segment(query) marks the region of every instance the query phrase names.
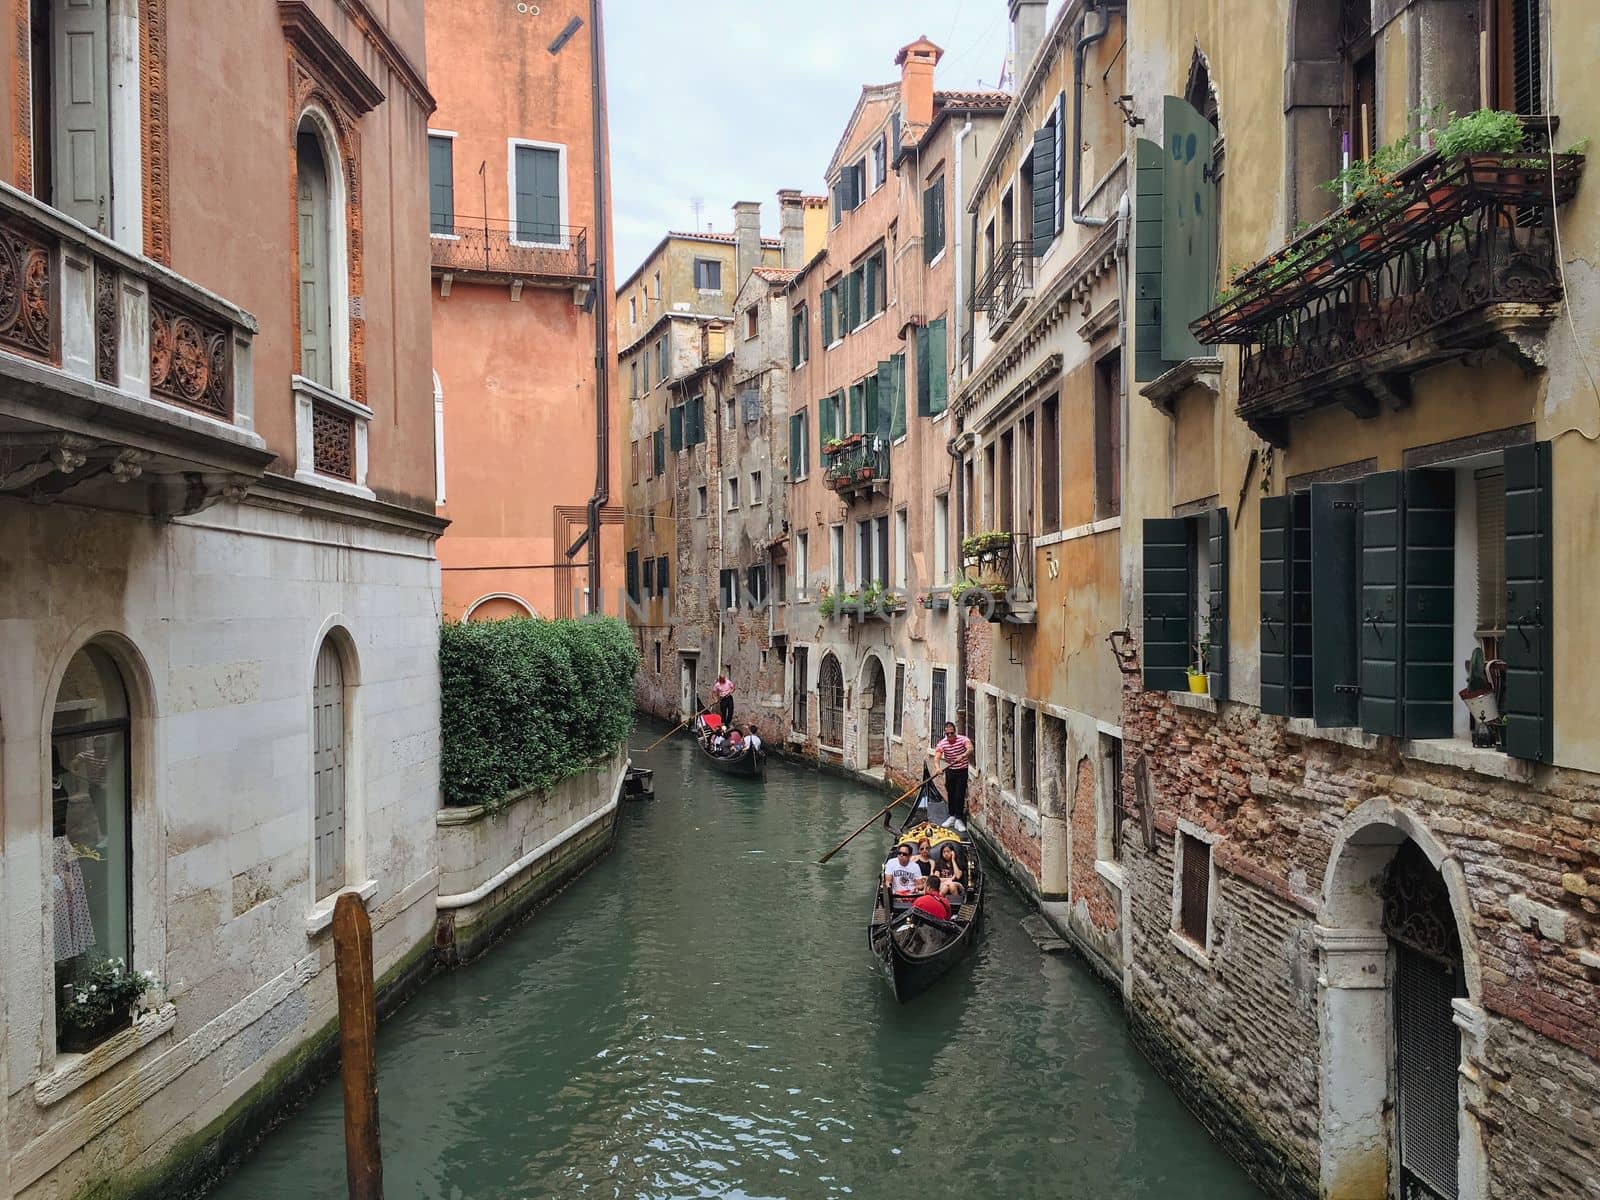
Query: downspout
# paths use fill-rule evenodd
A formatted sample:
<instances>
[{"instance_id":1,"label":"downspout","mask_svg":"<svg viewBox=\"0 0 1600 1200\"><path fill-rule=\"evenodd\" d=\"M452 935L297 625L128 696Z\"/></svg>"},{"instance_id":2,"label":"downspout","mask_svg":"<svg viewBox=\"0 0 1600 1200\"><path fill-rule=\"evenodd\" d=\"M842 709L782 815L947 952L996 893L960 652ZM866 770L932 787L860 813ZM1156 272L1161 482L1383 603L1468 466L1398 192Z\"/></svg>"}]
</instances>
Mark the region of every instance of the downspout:
<instances>
[{"instance_id":1,"label":"downspout","mask_svg":"<svg viewBox=\"0 0 1600 1200\"><path fill-rule=\"evenodd\" d=\"M1071 219L1077 225L1100 228L1110 223L1110 218L1085 215L1081 207L1082 146L1082 110L1084 65L1088 48L1106 37L1109 27L1109 7L1096 10L1091 4L1079 20L1079 34L1074 48L1073 157L1071 192ZM1101 23L1099 30L1092 34L1084 34L1083 29L1088 12L1099 12Z\"/></svg>"},{"instance_id":2,"label":"downspout","mask_svg":"<svg viewBox=\"0 0 1600 1200\"><path fill-rule=\"evenodd\" d=\"M602 16L602 0L590 0L593 187L595 201L594 290L596 391L596 488L587 505L586 535L588 546L587 582L589 593L588 612L603 612L601 590L600 511L610 498L609 465L611 433L609 408L610 300L608 279L609 237L606 180L606 104Z\"/></svg>"},{"instance_id":3,"label":"downspout","mask_svg":"<svg viewBox=\"0 0 1600 1200\"><path fill-rule=\"evenodd\" d=\"M713 374L707 378L708 384L714 389L715 401L713 416L717 433L716 443L717 461L714 471L708 470L711 494L715 497L717 537L717 555L719 575L716 665L720 674L723 664L723 631L726 615L720 603L720 583L725 566L724 518L725 500L722 490L723 482L723 422L721 412L723 399L717 379ZM733 596L737 610L739 598L739 582L736 578Z\"/></svg>"},{"instance_id":4,"label":"downspout","mask_svg":"<svg viewBox=\"0 0 1600 1200\"><path fill-rule=\"evenodd\" d=\"M967 642L966 635L969 610L961 605L956 605L956 624L957 640L956 657L958 701L956 707L957 714L964 717L958 726L958 732L974 739L975 716L967 706ZM956 530L964 534L966 505L964 493L964 460L958 452L952 454L955 482L953 490L956 500ZM960 443L964 435L964 411L955 415L956 428L951 443L952 449ZM956 549L960 553L960 539L956 538ZM942 738L942 729L936 732Z\"/></svg>"},{"instance_id":5,"label":"downspout","mask_svg":"<svg viewBox=\"0 0 1600 1200\"><path fill-rule=\"evenodd\" d=\"M964 278L963 232L966 213L961 203L964 197L964 144L974 128L969 114L955 141L953 180L954 191L952 208L957 210L953 239L955 312L956 316L956 337L958 376L964 379L965 359L962 349L968 312L963 286Z\"/></svg>"},{"instance_id":6,"label":"downspout","mask_svg":"<svg viewBox=\"0 0 1600 1200\"><path fill-rule=\"evenodd\" d=\"M1119 198L1117 210L1117 228L1114 253L1118 293L1118 348L1121 361L1119 369L1119 422L1121 429L1119 439L1119 454L1122 460L1119 466L1119 479L1125 482L1128 478L1126 462L1129 442L1128 411L1129 382L1131 365L1128 355L1128 317L1127 264L1131 207L1129 194L1125 189Z\"/></svg>"}]
</instances>

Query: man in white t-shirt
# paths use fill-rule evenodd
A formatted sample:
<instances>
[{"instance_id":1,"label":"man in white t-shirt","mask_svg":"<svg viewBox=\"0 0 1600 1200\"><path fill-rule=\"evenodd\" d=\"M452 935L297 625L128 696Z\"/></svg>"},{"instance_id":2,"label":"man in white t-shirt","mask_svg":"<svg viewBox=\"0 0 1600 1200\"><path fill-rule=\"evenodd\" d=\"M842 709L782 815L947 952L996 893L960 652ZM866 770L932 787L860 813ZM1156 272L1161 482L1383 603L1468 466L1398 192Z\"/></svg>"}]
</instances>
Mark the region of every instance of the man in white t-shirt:
<instances>
[{"instance_id":1,"label":"man in white t-shirt","mask_svg":"<svg viewBox=\"0 0 1600 1200\"><path fill-rule=\"evenodd\" d=\"M761 750L762 746L762 741L757 731L756 725L750 725L748 734L745 738L745 745L752 753Z\"/></svg>"},{"instance_id":2,"label":"man in white t-shirt","mask_svg":"<svg viewBox=\"0 0 1600 1200\"><path fill-rule=\"evenodd\" d=\"M923 878L920 868L914 860L915 848L911 843L902 843L897 847L896 854L887 861L883 870L885 883L890 890L892 897L897 900L909 900L915 896Z\"/></svg>"}]
</instances>

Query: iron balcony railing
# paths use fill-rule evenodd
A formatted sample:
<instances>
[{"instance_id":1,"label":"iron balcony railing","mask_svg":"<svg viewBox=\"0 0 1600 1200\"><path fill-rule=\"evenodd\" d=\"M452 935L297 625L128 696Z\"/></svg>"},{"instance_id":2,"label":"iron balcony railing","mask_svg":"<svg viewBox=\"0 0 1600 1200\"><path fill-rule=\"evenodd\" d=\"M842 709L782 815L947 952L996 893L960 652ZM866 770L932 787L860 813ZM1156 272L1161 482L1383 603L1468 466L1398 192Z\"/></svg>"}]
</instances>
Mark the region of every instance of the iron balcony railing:
<instances>
[{"instance_id":1,"label":"iron balcony railing","mask_svg":"<svg viewBox=\"0 0 1600 1200\"><path fill-rule=\"evenodd\" d=\"M498 221L477 217L442 217L435 213L431 223L432 268L436 272L513 279L548 279L562 283L594 278L585 227Z\"/></svg>"},{"instance_id":2,"label":"iron balcony railing","mask_svg":"<svg viewBox=\"0 0 1600 1200\"><path fill-rule=\"evenodd\" d=\"M1238 412L1258 433L1277 441L1288 415L1335 401L1369 408L1404 402L1411 373L1504 336L1503 322L1548 323L1562 297L1562 284L1548 220L1549 209L1574 195L1584 162L1580 155L1426 158L1397 176L1378 208L1360 204L1347 207L1237 277L1222 303L1192 323L1193 332L1204 343L1233 343L1242 346Z\"/></svg>"},{"instance_id":3,"label":"iron balcony railing","mask_svg":"<svg viewBox=\"0 0 1600 1200\"><path fill-rule=\"evenodd\" d=\"M887 482L890 474L890 440L881 436L857 434L843 439L837 445L825 447L823 453L823 468L828 487L846 497L859 491L869 491L880 482Z\"/></svg>"},{"instance_id":4,"label":"iron balcony railing","mask_svg":"<svg viewBox=\"0 0 1600 1200\"><path fill-rule=\"evenodd\" d=\"M1002 319L1011 315L1017 303L1032 296L1035 278L1035 261L1032 241L1017 241L998 246L993 265L979 281L975 288L971 304L973 312L986 312L994 319Z\"/></svg>"},{"instance_id":5,"label":"iron balcony railing","mask_svg":"<svg viewBox=\"0 0 1600 1200\"><path fill-rule=\"evenodd\" d=\"M953 590L964 605L988 607L992 619L1012 614L1034 603L1034 556L1031 535L1013 532L978 534L965 540L962 547L963 579Z\"/></svg>"}]
</instances>

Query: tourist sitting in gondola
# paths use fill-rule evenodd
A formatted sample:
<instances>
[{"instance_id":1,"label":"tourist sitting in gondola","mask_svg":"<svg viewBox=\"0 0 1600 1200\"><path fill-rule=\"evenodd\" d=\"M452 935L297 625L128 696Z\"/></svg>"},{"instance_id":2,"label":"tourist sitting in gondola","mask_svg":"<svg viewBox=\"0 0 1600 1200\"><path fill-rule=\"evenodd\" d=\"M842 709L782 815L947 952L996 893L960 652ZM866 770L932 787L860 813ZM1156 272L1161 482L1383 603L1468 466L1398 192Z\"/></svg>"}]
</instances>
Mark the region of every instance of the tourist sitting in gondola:
<instances>
[{"instance_id":1,"label":"tourist sitting in gondola","mask_svg":"<svg viewBox=\"0 0 1600 1200\"><path fill-rule=\"evenodd\" d=\"M914 860L915 846L909 842L902 842L896 849L895 855L888 860L883 868L884 884L897 904L912 900L922 886L923 875Z\"/></svg>"},{"instance_id":2,"label":"tourist sitting in gondola","mask_svg":"<svg viewBox=\"0 0 1600 1200\"><path fill-rule=\"evenodd\" d=\"M744 747L744 738L738 726L730 727L727 737L727 752L731 755L737 755L743 753Z\"/></svg>"},{"instance_id":3,"label":"tourist sitting in gondola","mask_svg":"<svg viewBox=\"0 0 1600 1200\"><path fill-rule=\"evenodd\" d=\"M913 910L940 921L950 921L953 909L940 892L934 880L930 878L922 881L921 888L912 905Z\"/></svg>"},{"instance_id":4,"label":"tourist sitting in gondola","mask_svg":"<svg viewBox=\"0 0 1600 1200\"><path fill-rule=\"evenodd\" d=\"M965 897L964 877L955 843L947 842L941 844L938 857L933 868L933 880L937 885L942 896L948 898L951 904L959 907Z\"/></svg>"},{"instance_id":5,"label":"tourist sitting in gondola","mask_svg":"<svg viewBox=\"0 0 1600 1200\"><path fill-rule=\"evenodd\" d=\"M927 837L921 837L917 844L917 854L915 860L919 870L924 877L932 876L934 864L931 853L931 843Z\"/></svg>"},{"instance_id":6,"label":"tourist sitting in gondola","mask_svg":"<svg viewBox=\"0 0 1600 1200\"><path fill-rule=\"evenodd\" d=\"M758 733L756 725L753 722L748 728L748 734L745 738L745 743L748 749L753 753L761 750L763 743Z\"/></svg>"}]
</instances>

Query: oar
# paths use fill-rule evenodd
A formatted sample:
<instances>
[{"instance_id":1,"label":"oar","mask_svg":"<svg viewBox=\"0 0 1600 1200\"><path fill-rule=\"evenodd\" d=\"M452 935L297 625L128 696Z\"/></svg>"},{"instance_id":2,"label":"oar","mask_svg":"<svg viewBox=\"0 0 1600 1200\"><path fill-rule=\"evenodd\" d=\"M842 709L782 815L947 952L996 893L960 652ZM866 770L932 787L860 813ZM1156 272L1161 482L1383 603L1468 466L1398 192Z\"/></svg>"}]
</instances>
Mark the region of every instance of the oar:
<instances>
[{"instance_id":1,"label":"oar","mask_svg":"<svg viewBox=\"0 0 1600 1200\"><path fill-rule=\"evenodd\" d=\"M683 721L647 747L638 753L647 753L685 727L699 717L712 711L709 706Z\"/></svg>"},{"instance_id":2,"label":"oar","mask_svg":"<svg viewBox=\"0 0 1600 1200\"><path fill-rule=\"evenodd\" d=\"M818 861L818 865L824 864L842 849L883 816L920 789L927 779L914 785L904 793L897 797L831 850ZM938 774L943 774L942 768Z\"/></svg>"}]
</instances>

